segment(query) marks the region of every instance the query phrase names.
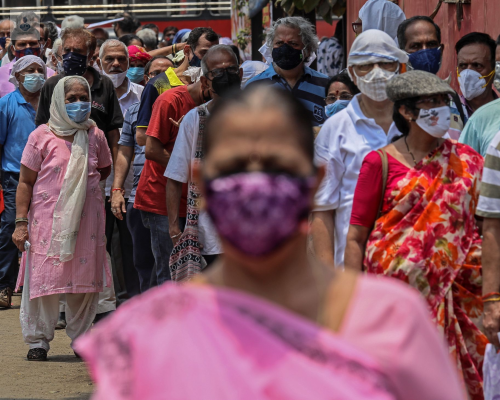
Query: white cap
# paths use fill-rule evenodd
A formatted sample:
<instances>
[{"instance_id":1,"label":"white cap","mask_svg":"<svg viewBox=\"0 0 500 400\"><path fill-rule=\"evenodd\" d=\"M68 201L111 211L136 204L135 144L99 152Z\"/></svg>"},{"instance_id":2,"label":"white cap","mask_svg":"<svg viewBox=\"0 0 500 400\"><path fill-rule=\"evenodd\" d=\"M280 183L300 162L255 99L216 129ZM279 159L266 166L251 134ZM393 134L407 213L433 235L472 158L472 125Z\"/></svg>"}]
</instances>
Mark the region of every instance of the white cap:
<instances>
[{"instance_id":1,"label":"white cap","mask_svg":"<svg viewBox=\"0 0 500 400\"><path fill-rule=\"evenodd\" d=\"M362 22L363 32L372 29L377 29L386 32L391 38L395 39L397 35L397 30L399 26L406 18L404 13L399 6L387 0L368 0L360 10L358 15Z\"/></svg>"},{"instance_id":2,"label":"white cap","mask_svg":"<svg viewBox=\"0 0 500 400\"><path fill-rule=\"evenodd\" d=\"M402 64L408 62L408 54L399 48L394 40L386 33L379 30L373 29L361 33L355 40L350 51L347 64L348 66L374 63L379 62L392 62L396 61Z\"/></svg>"}]
</instances>

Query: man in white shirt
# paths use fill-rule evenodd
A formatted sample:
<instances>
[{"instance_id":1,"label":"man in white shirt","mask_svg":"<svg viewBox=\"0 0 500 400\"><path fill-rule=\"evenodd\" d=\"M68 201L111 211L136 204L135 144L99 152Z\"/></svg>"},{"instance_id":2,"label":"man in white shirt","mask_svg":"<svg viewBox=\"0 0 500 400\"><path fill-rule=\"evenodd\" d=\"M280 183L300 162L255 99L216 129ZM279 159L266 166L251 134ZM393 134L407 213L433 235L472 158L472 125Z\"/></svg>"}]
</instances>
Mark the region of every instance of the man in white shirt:
<instances>
[{"instance_id":1,"label":"man in white shirt","mask_svg":"<svg viewBox=\"0 0 500 400\"><path fill-rule=\"evenodd\" d=\"M400 65L407 62L408 56L404 51L400 50L393 39L384 32L376 30L368 30L357 37L351 49L348 60L348 70L351 78L361 91L351 102L348 107L327 120L323 126L315 142L315 163L326 165L326 175L317 193L316 204L312 217L312 236L315 255L323 262L331 265L342 266L354 193L363 158L371 151L385 146L400 134L393 121L393 103L388 100L385 88L388 81L399 72Z\"/></svg>"},{"instance_id":2,"label":"man in white shirt","mask_svg":"<svg viewBox=\"0 0 500 400\"><path fill-rule=\"evenodd\" d=\"M169 222L169 232L175 247L180 235L180 231L176 222L178 218L180 201L182 189L182 184L191 181L191 162L195 159L196 145L198 139L200 118L197 107L186 114L181 123L175 145L169 160L164 176L168 178L166 189L167 197L167 207ZM221 95L231 89L239 88L241 84L242 70L239 69L238 61L230 46L224 45L217 45L210 48L203 58L201 65L203 72L201 79L203 88L209 90L213 100L202 106L207 116ZM202 247L200 251L209 265L217 256L222 253L221 245L215 229L207 213L202 209L199 216L198 225L199 242Z\"/></svg>"},{"instance_id":3,"label":"man in white shirt","mask_svg":"<svg viewBox=\"0 0 500 400\"><path fill-rule=\"evenodd\" d=\"M106 197L106 225L107 247L108 252L112 254L114 278L118 280L118 284L114 286L122 289L117 293L118 303L128 298L140 293L139 279L133 263L133 242L126 221L126 214L122 220L115 218L109 200L111 193L111 188L114 178L114 169L106 181L105 193ZM121 110L124 115L129 107L140 100L143 89L143 86L132 82L127 76L130 63L128 49L124 43L114 38L103 42L99 52L99 58L97 62L102 74L111 79L116 93ZM133 185L133 172L131 168L124 184L123 188L125 201L129 198ZM114 245L112 240L115 223L119 233L119 246Z\"/></svg>"}]
</instances>

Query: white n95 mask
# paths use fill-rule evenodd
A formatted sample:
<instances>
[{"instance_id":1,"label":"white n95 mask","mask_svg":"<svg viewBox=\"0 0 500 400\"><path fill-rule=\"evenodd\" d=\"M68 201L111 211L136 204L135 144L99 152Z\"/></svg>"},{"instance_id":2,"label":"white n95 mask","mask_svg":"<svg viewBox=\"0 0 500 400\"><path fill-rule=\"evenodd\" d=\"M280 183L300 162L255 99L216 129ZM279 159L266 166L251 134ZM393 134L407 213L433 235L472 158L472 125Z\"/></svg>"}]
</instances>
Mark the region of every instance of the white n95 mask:
<instances>
[{"instance_id":1,"label":"white n95 mask","mask_svg":"<svg viewBox=\"0 0 500 400\"><path fill-rule=\"evenodd\" d=\"M378 67L374 67L370 72L365 75L360 77L354 72L357 78L357 85L360 91L371 99L378 102L385 101L388 97L386 92L386 88L388 81L396 75L398 71L391 72Z\"/></svg>"},{"instance_id":2,"label":"white n95 mask","mask_svg":"<svg viewBox=\"0 0 500 400\"><path fill-rule=\"evenodd\" d=\"M417 125L430 135L437 138L442 138L448 131L450 127L450 123L451 111L449 106L444 106L440 107L425 110L427 109L420 109L419 115L416 121Z\"/></svg>"},{"instance_id":3,"label":"white n95 mask","mask_svg":"<svg viewBox=\"0 0 500 400\"><path fill-rule=\"evenodd\" d=\"M486 88L490 81L494 76L495 72L494 70L489 74L485 76L481 76L477 71L470 69L466 69L459 73L458 74L458 79L459 85L463 95L467 100L471 100L483 94ZM488 81L485 80L489 77Z\"/></svg>"}]
</instances>

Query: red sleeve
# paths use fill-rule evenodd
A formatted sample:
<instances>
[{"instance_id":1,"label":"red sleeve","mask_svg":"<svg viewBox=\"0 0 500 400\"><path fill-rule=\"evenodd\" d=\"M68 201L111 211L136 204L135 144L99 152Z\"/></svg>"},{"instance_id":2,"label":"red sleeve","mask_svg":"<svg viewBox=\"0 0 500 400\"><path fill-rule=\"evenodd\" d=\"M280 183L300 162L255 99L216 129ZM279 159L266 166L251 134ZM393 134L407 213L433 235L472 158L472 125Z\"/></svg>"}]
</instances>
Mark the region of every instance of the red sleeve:
<instances>
[{"instance_id":1,"label":"red sleeve","mask_svg":"<svg viewBox=\"0 0 500 400\"><path fill-rule=\"evenodd\" d=\"M376 151L371 151L365 158L362 165L354 195L350 224L363 226L369 228L373 227L376 219L382 193L382 162L380 156Z\"/></svg>"},{"instance_id":2,"label":"red sleeve","mask_svg":"<svg viewBox=\"0 0 500 400\"><path fill-rule=\"evenodd\" d=\"M164 145L165 145L169 142L172 131L176 132L172 128L172 123L169 118L176 120L176 115L177 113L175 108L171 101L165 100L165 97L160 96L154 104L150 121L146 133L146 135L156 138Z\"/></svg>"}]
</instances>

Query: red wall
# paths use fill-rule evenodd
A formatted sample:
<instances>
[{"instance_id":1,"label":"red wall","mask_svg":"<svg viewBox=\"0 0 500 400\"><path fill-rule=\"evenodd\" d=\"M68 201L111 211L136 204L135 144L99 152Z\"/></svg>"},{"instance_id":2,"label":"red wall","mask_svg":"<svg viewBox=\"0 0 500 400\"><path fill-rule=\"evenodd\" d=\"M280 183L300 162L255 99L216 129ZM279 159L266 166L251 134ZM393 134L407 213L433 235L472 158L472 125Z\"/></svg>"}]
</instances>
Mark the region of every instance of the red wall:
<instances>
[{"instance_id":1,"label":"red wall","mask_svg":"<svg viewBox=\"0 0 500 400\"><path fill-rule=\"evenodd\" d=\"M463 4L463 18L460 31L458 29L456 15L456 4L442 3L441 7L434 20L440 27L442 32L442 41L445 45L442 65L439 74L442 78L446 78L451 73L453 79L452 84L455 88L459 87L456 81L456 56L454 48L455 43L464 35L474 31L485 32L489 34L496 40L500 32L500 27L498 20L500 13L500 0L471 0L471 4ZM429 15L433 12L438 0L399 0L399 4L405 13L407 18L417 15ZM354 40L354 33L350 24L357 19L359 10L366 0L348 0L347 5L348 40L349 46Z\"/></svg>"}]
</instances>

